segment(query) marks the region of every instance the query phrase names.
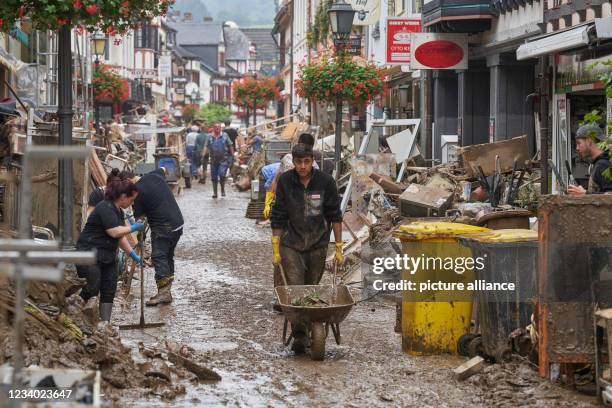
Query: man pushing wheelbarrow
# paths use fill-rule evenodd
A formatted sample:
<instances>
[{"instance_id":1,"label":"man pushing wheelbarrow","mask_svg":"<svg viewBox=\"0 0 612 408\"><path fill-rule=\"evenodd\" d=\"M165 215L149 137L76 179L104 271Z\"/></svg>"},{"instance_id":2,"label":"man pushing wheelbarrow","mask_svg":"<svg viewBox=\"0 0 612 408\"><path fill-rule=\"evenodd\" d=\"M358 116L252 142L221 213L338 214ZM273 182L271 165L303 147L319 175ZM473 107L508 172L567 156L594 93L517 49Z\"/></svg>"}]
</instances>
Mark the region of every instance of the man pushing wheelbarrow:
<instances>
[{"instance_id":1,"label":"man pushing wheelbarrow","mask_svg":"<svg viewBox=\"0 0 612 408\"><path fill-rule=\"evenodd\" d=\"M331 230L333 229L335 240L335 261L338 266L344 262L342 243L342 215L340 207L340 199L335 180L330 176L313 167L314 157L312 147L304 144L296 144L292 150L294 169L281 174L276 190L276 195L270 218L273 235L272 240L273 255L272 260L274 266L280 268L286 280L286 285L318 285L324 271ZM293 340L291 349L297 353L303 353L310 344L308 321L300 321L293 319L291 336Z\"/></svg>"}]
</instances>

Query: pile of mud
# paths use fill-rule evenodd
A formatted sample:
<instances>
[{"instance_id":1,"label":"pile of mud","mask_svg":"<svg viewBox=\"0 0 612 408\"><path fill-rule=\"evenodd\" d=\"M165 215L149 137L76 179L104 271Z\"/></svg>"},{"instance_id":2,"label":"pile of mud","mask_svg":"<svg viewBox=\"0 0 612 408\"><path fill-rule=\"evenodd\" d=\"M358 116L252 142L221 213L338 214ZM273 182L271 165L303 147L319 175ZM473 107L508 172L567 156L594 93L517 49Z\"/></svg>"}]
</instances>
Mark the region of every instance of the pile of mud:
<instances>
[{"instance_id":1,"label":"pile of mud","mask_svg":"<svg viewBox=\"0 0 612 408\"><path fill-rule=\"evenodd\" d=\"M102 392L106 395L105 399L116 399L126 392L136 392L169 399L185 392L185 386L178 384L181 379L194 380L194 375L181 367L168 366L158 355L153 357L151 362L141 358L139 363L135 362L128 347L124 346L116 332L109 328L101 328L83 310L84 303L78 294L85 281L78 278L74 271L66 270L64 281L58 284L40 283L28 283L26 291L24 362L25 366L34 365L47 368L67 368L91 370L100 370L102 379ZM13 327L15 312L15 299L14 282L0 277L0 365L11 362L14 352L14 334ZM167 374L158 375L160 365Z\"/></svg>"},{"instance_id":2,"label":"pile of mud","mask_svg":"<svg viewBox=\"0 0 612 408\"><path fill-rule=\"evenodd\" d=\"M477 393L488 406L503 407L531 406L544 407L592 407L591 399L585 396L584 404L576 401L576 394L549 382L539 376L536 368L532 366L527 362L517 358L511 362L503 364L497 364L486 366L482 372L471 377L465 381L477 386ZM572 398L568 398L571 394Z\"/></svg>"}]
</instances>

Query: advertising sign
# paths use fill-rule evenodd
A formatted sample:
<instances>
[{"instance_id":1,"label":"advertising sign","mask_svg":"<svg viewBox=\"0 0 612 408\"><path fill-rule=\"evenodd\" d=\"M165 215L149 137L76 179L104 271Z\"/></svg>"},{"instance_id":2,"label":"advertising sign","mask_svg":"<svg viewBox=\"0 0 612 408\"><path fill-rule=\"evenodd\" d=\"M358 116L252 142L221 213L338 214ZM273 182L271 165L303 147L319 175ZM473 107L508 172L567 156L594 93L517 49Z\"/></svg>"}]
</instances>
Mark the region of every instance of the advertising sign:
<instances>
[{"instance_id":1,"label":"advertising sign","mask_svg":"<svg viewBox=\"0 0 612 408\"><path fill-rule=\"evenodd\" d=\"M363 26L376 24L380 20L381 6L381 0L350 0L349 2L354 10L356 11L353 23L353 25L359 25Z\"/></svg>"},{"instance_id":2,"label":"advertising sign","mask_svg":"<svg viewBox=\"0 0 612 408\"><path fill-rule=\"evenodd\" d=\"M158 71L155 69L142 69L138 68L136 69L132 69L132 74L135 79L157 79L158 77Z\"/></svg>"},{"instance_id":3,"label":"advertising sign","mask_svg":"<svg viewBox=\"0 0 612 408\"><path fill-rule=\"evenodd\" d=\"M421 29L421 19L403 19L389 18L387 21L387 45L386 60L387 64L410 64L411 60L411 33L420 33Z\"/></svg>"},{"instance_id":4,"label":"advertising sign","mask_svg":"<svg viewBox=\"0 0 612 408\"><path fill-rule=\"evenodd\" d=\"M334 40L334 45L337 51L342 51L349 55L353 55L356 56L361 55L361 51L362 47L361 42L361 37L354 37L347 39L338 39Z\"/></svg>"},{"instance_id":5,"label":"advertising sign","mask_svg":"<svg viewBox=\"0 0 612 408\"><path fill-rule=\"evenodd\" d=\"M169 78L172 74L172 60L170 55L163 55L159 57L159 63L158 67L159 73L160 78Z\"/></svg>"},{"instance_id":6,"label":"advertising sign","mask_svg":"<svg viewBox=\"0 0 612 408\"><path fill-rule=\"evenodd\" d=\"M468 68L468 47L467 34L451 34L429 33L415 33L411 35L411 54L410 65L411 69L451 69L455 70Z\"/></svg>"}]
</instances>

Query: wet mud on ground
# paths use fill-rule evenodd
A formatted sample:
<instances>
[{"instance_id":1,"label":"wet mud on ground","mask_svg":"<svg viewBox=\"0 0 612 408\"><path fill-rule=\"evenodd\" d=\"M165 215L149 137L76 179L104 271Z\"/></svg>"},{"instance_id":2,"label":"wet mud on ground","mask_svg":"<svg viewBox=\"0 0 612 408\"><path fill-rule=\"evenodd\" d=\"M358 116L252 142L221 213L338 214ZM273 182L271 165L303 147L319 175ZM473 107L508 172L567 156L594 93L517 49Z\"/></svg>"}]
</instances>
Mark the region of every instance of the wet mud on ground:
<instances>
[{"instance_id":1,"label":"wet mud on ground","mask_svg":"<svg viewBox=\"0 0 612 408\"><path fill-rule=\"evenodd\" d=\"M176 252L176 278L173 289L174 304L146 310L146 320L167 322L163 328L120 332L123 342L131 348L135 360L139 359L138 342L154 346L169 340L195 349L199 361L218 372L224 378L218 383L200 383L182 380L186 391L165 400L144 389L123 390L110 401L111 405L136 407L189 406L282 407L314 406L321 407L496 407L500 406L567 407L595 407L594 399L541 381L534 370L525 364L489 367L482 373L460 383L453 380L451 370L466 360L455 356L413 357L401 352L401 335L394 333L395 305L387 301L374 299L357 305L341 325L343 343L338 347L330 334L327 341L325 362L313 362L307 355L296 356L281 344L283 317L272 311L272 268L270 261L269 229L259 227L244 217L249 194L229 191L228 197L212 201L209 186L195 185L178 198L185 218L185 230ZM139 316L139 282L135 281L132 290L134 298L116 309L113 324L137 323ZM154 294L153 269L146 270L146 298ZM360 298L358 290L353 295Z\"/></svg>"}]
</instances>

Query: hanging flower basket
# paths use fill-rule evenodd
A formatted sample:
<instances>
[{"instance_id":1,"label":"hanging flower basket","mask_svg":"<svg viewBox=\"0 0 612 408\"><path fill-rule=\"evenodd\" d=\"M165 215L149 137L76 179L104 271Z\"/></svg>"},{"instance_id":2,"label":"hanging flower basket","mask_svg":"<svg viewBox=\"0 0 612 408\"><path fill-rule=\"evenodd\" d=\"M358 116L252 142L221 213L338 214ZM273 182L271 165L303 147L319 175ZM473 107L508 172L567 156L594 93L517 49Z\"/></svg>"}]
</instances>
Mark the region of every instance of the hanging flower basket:
<instances>
[{"instance_id":1,"label":"hanging flower basket","mask_svg":"<svg viewBox=\"0 0 612 408\"><path fill-rule=\"evenodd\" d=\"M106 64L101 64L94 69L92 82L94 95L95 100L99 102L105 101L115 103L121 103L129 98L129 85L127 80L114 73Z\"/></svg>"},{"instance_id":2,"label":"hanging flower basket","mask_svg":"<svg viewBox=\"0 0 612 408\"><path fill-rule=\"evenodd\" d=\"M9 31L18 22L26 19L30 21L35 29L46 30L57 30L65 26L76 26L91 32L99 30L109 34L122 34L134 27L142 20L165 14L175 0L0 0L0 31Z\"/></svg>"},{"instance_id":3,"label":"hanging flower basket","mask_svg":"<svg viewBox=\"0 0 612 408\"><path fill-rule=\"evenodd\" d=\"M385 92L384 73L373 64L362 64L348 57L342 56L337 56L332 58L324 58L300 67L299 79L295 83L298 95L315 102L335 103L338 99L356 104L370 103L376 97Z\"/></svg>"},{"instance_id":4,"label":"hanging flower basket","mask_svg":"<svg viewBox=\"0 0 612 408\"><path fill-rule=\"evenodd\" d=\"M256 103L257 109L264 109L270 101L281 99L280 90L276 79L272 78L257 79L251 76L247 76L238 81L233 84L233 103L239 107L248 108L252 108L253 104Z\"/></svg>"}]
</instances>

